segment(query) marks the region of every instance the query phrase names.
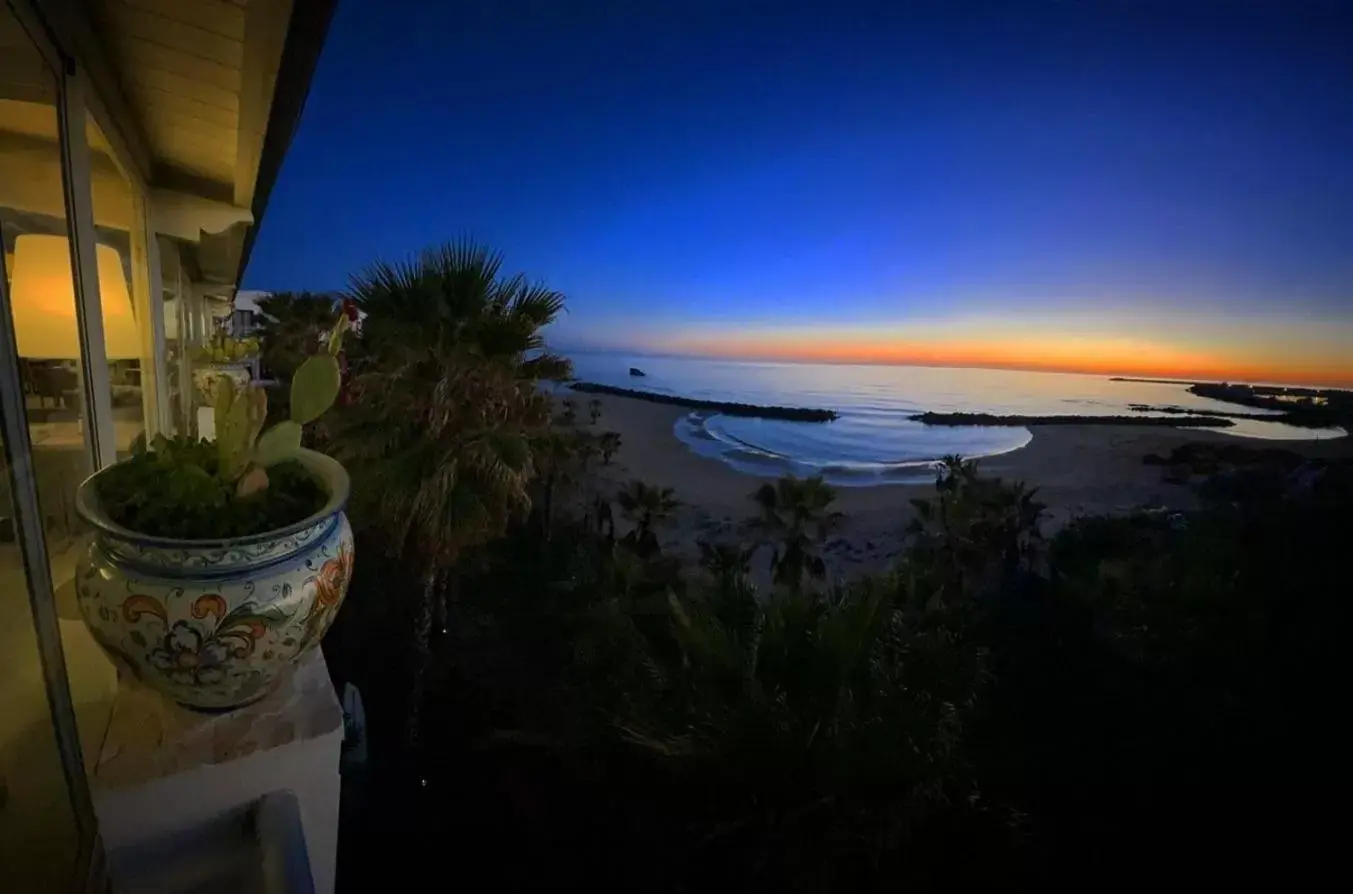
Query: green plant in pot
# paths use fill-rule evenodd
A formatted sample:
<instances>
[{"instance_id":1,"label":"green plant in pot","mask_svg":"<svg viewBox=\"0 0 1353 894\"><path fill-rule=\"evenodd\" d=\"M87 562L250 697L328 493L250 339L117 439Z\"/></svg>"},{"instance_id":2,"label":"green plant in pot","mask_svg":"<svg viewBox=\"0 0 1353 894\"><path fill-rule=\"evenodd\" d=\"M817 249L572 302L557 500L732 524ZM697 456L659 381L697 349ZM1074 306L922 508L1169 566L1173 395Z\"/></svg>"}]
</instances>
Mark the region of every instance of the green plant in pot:
<instances>
[{"instance_id":1,"label":"green plant in pot","mask_svg":"<svg viewBox=\"0 0 1353 894\"><path fill-rule=\"evenodd\" d=\"M252 359L260 354L261 346L260 339L253 337L238 338L225 335L214 336L207 344L197 349L194 353L195 362L220 364L241 363Z\"/></svg>"},{"instance_id":2,"label":"green plant in pot","mask_svg":"<svg viewBox=\"0 0 1353 894\"><path fill-rule=\"evenodd\" d=\"M267 395L257 384L238 388L227 378L215 394L216 441L158 437L126 460L87 478L77 493L77 511L95 530L95 537L77 572L77 596L83 616L98 643L144 682L184 705L201 709L228 709L256 701L273 690L285 672L323 636L345 595L353 561L352 533L343 511L349 491L348 474L335 459L302 447L303 427L331 408L341 388L339 353L348 321L341 317L324 352L307 358L292 380L289 418L263 432Z\"/></svg>"},{"instance_id":3,"label":"green plant in pot","mask_svg":"<svg viewBox=\"0 0 1353 894\"><path fill-rule=\"evenodd\" d=\"M214 406L217 388L224 379L231 379L238 390L248 386L252 378L249 362L260 355L260 342L256 337L237 338L221 335L212 338L209 342L193 351L194 366L192 374L201 405Z\"/></svg>"}]
</instances>

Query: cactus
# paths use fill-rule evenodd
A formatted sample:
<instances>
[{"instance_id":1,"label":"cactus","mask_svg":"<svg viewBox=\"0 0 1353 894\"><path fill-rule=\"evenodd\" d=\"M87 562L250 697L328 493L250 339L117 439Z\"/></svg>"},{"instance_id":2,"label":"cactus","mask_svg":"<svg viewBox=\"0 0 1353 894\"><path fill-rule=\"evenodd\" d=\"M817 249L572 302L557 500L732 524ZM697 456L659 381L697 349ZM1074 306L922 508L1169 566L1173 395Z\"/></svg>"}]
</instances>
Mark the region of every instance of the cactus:
<instances>
[{"instance_id":1,"label":"cactus","mask_svg":"<svg viewBox=\"0 0 1353 894\"><path fill-rule=\"evenodd\" d=\"M246 471L253 458L254 447L266 417L266 394L261 387L251 386L236 390L234 382L227 377L219 383L216 398L217 443L220 475L230 480L236 479Z\"/></svg>"},{"instance_id":2,"label":"cactus","mask_svg":"<svg viewBox=\"0 0 1353 894\"><path fill-rule=\"evenodd\" d=\"M341 386L341 375L338 359L333 355L326 353L311 356L299 367L293 377L290 392L290 416L292 421L300 425L307 424L320 416L334 404Z\"/></svg>"},{"instance_id":3,"label":"cactus","mask_svg":"<svg viewBox=\"0 0 1353 894\"><path fill-rule=\"evenodd\" d=\"M260 437L254 449L253 462L260 466L267 467L294 456L301 447L302 433L301 425L291 420L284 420L271 428Z\"/></svg>"},{"instance_id":4,"label":"cactus","mask_svg":"<svg viewBox=\"0 0 1353 894\"><path fill-rule=\"evenodd\" d=\"M237 390L234 381L225 376L218 385L215 407L220 478L236 483L237 496L245 497L267 488L266 468L296 456L302 442L302 426L317 419L334 404L341 386L341 368L337 358L344 334L350 326L349 319L341 314L330 336L326 352L310 356L296 372L291 385L290 417L260 434L267 410L266 391L259 385L249 385Z\"/></svg>"}]
</instances>

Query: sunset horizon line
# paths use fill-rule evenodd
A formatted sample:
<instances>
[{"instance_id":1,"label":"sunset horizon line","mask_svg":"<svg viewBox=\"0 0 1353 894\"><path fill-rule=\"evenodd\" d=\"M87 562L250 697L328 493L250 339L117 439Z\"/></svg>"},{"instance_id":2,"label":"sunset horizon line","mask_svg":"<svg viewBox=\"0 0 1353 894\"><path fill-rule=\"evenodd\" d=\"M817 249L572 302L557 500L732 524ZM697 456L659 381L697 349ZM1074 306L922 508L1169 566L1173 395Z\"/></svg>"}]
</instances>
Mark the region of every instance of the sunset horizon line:
<instances>
[{"instance_id":1,"label":"sunset horizon line","mask_svg":"<svg viewBox=\"0 0 1353 894\"><path fill-rule=\"evenodd\" d=\"M1149 379L1178 382L1231 383L1283 387L1342 390L1353 390L1353 369L1328 372L1301 373L1274 367L1157 367L1153 366L1133 367L1114 364L1099 367L1079 364L1033 363L1019 361L975 360L968 361L918 358L884 357L853 358L843 355L816 356L788 353L745 353L717 352L651 347L622 348L578 345L557 347L563 352L604 353L660 358L718 360L733 362L852 366L902 366L943 369L967 369Z\"/></svg>"}]
</instances>

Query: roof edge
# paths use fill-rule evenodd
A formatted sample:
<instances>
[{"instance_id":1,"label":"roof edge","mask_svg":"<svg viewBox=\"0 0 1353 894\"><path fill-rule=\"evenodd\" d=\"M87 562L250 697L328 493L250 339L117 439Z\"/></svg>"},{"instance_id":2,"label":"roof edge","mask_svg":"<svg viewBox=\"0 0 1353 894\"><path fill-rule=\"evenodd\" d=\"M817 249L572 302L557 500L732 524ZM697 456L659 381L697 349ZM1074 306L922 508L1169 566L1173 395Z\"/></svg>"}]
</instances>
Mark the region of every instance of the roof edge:
<instances>
[{"instance_id":1,"label":"roof edge","mask_svg":"<svg viewBox=\"0 0 1353 894\"><path fill-rule=\"evenodd\" d=\"M246 233L235 278L236 286L241 282L274 185L302 115L315 69L318 63L338 0L295 0L276 80L276 89L268 119L251 208L255 222Z\"/></svg>"}]
</instances>

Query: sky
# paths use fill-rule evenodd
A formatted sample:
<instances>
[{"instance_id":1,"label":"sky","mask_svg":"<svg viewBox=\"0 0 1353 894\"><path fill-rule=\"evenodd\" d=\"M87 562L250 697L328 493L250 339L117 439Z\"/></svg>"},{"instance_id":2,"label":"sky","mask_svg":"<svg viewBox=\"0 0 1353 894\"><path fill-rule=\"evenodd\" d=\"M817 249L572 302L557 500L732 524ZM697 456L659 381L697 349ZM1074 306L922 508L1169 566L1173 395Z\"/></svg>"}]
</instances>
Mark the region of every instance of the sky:
<instances>
[{"instance_id":1,"label":"sky","mask_svg":"<svg viewBox=\"0 0 1353 894\"><path fill-rule=\"evenodd\" d=\"M1353 385L1353 4L1336 0L1009 0L875 3L670 0L666 2L340 0L301 123L271 199L243 285L267 290L342 289L349 275L376 258L401 259L430 244L467 236L502 251L506 266L565 293L569 312L548 334L555 346L761 359L959 365Z\"/></svg>"}]
</instances>

